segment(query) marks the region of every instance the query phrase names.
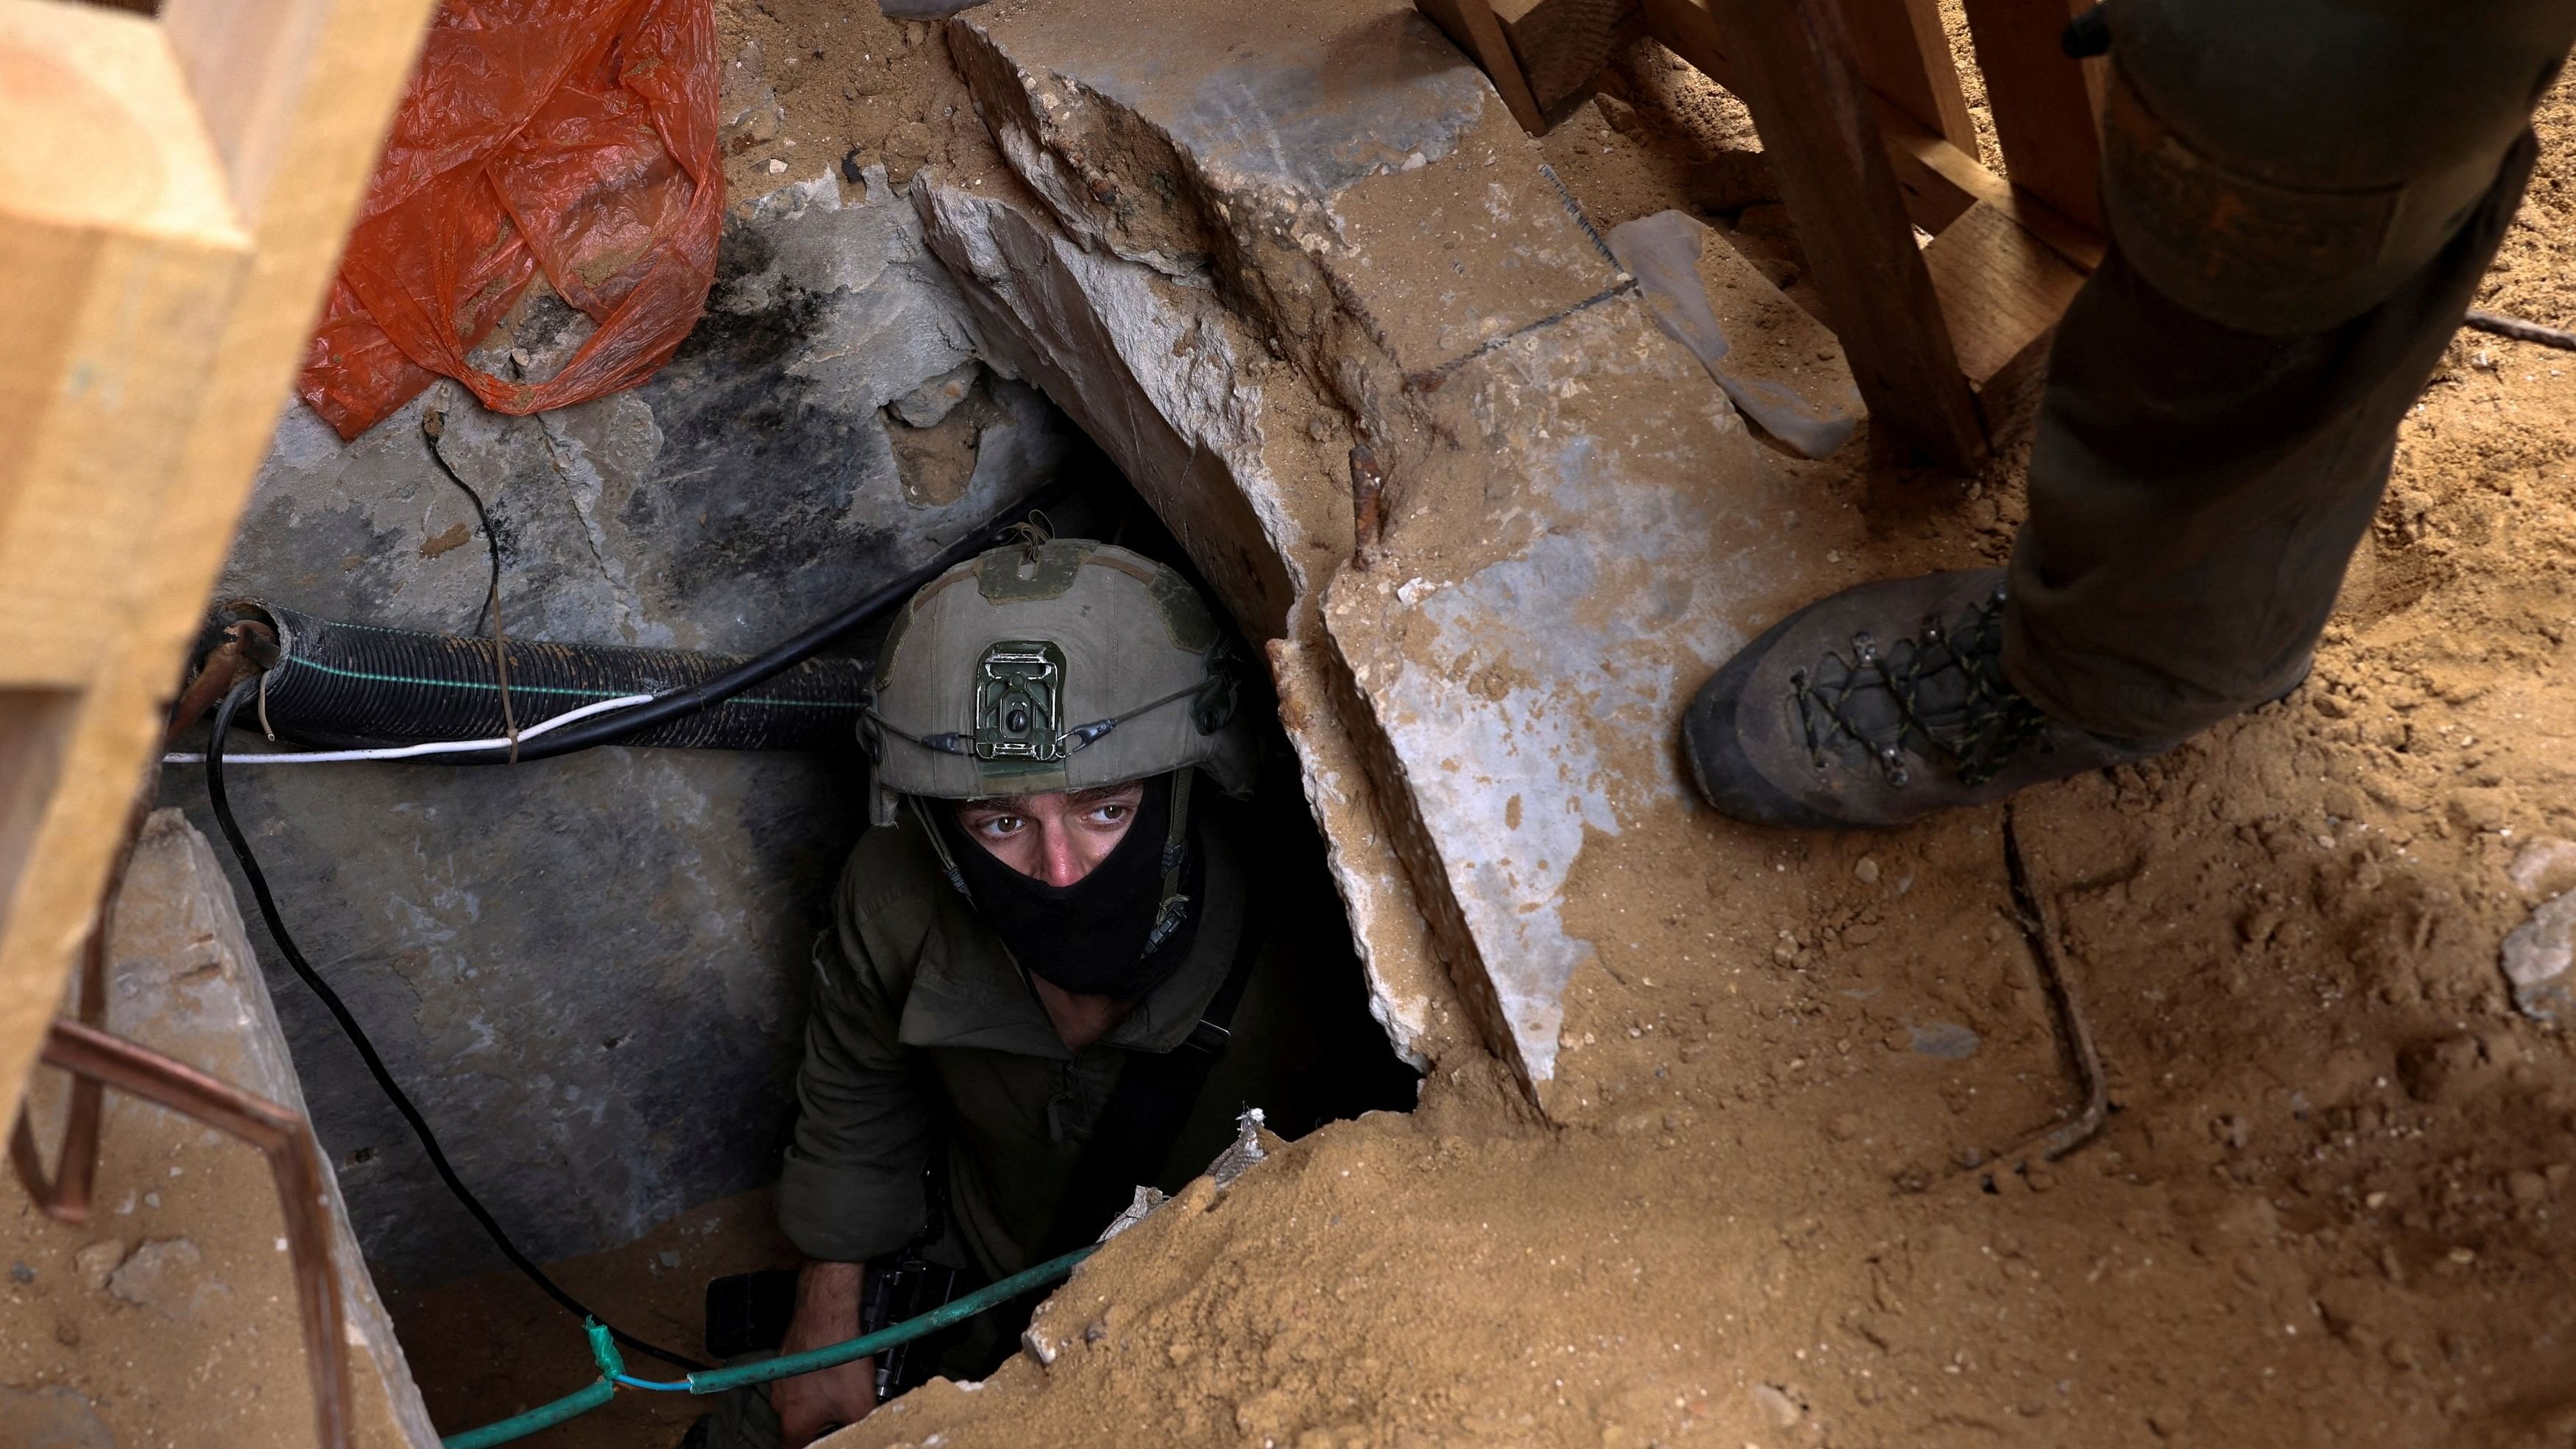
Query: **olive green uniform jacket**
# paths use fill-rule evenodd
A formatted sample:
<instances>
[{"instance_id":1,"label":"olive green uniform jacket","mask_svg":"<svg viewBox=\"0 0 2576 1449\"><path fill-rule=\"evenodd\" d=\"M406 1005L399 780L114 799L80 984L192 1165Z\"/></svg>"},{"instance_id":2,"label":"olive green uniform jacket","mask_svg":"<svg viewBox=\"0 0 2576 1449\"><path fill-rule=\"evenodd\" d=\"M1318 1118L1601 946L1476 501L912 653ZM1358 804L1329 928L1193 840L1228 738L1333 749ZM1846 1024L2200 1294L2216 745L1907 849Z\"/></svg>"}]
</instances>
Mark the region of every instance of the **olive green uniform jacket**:
<instances>
[{"instance_id":1,"label":"olive green uniform jacket","mask_svg":"<svg viewBox=\"0 0 2576 1449\"><path fill-rule=\"evenodd\" d=\"M836 891L836 931L817 945L815 993L797 1087L802 1111L777 1195L785 1234L810 1258L863 1262L922 1240L931 1224L924 1176L937 1148L953 1230L931 1254L999 1278L1035 1262L1078 1160L1132 1052L1167 1052L1183 1044L1228 973L1247 922L1246 875L1239 852L1212 818L1199 834L1209 854L1200 925L1189 958L1099 1042L1077 1053L1066 1048L1020 969L943 873L918 820L907 815L897 826L872 829L855 848ZM1232 1034L1157 1184L1172 1190L1203 1169L1233 1136L1236 1113L1271 1096L1302 1025L1300 1003L1287 990L1277 940L1267 940L1231 1025Z\"/></svg>"}]
</instances>

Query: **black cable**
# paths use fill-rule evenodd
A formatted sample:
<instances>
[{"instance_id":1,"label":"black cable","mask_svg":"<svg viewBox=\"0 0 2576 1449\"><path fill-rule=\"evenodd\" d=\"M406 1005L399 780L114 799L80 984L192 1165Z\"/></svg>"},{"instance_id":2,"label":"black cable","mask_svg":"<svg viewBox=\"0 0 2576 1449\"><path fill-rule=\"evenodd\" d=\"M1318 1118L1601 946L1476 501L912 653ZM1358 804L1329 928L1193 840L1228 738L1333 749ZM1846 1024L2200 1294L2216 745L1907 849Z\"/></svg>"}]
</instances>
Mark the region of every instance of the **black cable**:
<instances>
[{"instance_id":1,"label":"black cable","mask_svg":"<svg viewBox=\"0 0 2576 1449\"><path fill-rule=\"evenodd\" d=\"M796 666L842 635L897 606L942 573L994 546L1026 514L1073 490L1070 481L1058 483L1020 503L961 538L929 564L879 588L734 669L693 686L659 695L651 703L613 712L574 724L516 746L516 762L555 757L613 742L676 717L719 703ZM513 763L510 749L495 749L420 757L422 764L475 765Z\"/></svg>"},{"instance_id":2,"label":"black cable","mask_svg":"<svg viewBox=\"0 0 2576 1449\"><path fill-rule=\"evenodd\" d=\"M487 606L497 623L502 565L498 540L485 504L479 493L461 477L440 451L439 442L443 434L443 413L431 408L422 418L422 431L432 458L446 478L470 500L486 538L489 556L490 578ZM476 627L479 632L482 620L478 617Z\"/></svg>"},{"instance_id":3,"label":"black cable","mask_svg":"<svg viewBox=\"0 0 2576 1449\"><path fill-rule=\"evenodd\" d=\"M223 776L224 744L236 713L257 689L255 679L236 684L217 709L206 749L207 784L212 811L248 882L266 926L291 968L331 1013L376 1082L419 1141L438 1177L514 1267L566 1311L589 1320L597 1316L553 1281L516 1244L453 1169L426 1120L394 1078L345 1003L303 956L282 920L269 885L231 809ZM623 1346L691 1372L708 1366L653 1345L611 1326L608 1331Z\"/></svg>"},{"instance_id":4,"label":"black cable","mask_svg":"<svg viewBox=\"0 0 2576 1449\"><path fill-rule=\"evenodd\" d=\"M427 448L441 472L470 500L486 538L489 557L489 582L486 605L492 629L494 659L504 731L510 740L509 758L514 764L519 756L518 731L511 705L506 635L501 600L502 561L498 538L481 495L449 464L439 446L443 430L443 412L432 407L423 414L421 428Z\"/></svg>"}]
</instances>

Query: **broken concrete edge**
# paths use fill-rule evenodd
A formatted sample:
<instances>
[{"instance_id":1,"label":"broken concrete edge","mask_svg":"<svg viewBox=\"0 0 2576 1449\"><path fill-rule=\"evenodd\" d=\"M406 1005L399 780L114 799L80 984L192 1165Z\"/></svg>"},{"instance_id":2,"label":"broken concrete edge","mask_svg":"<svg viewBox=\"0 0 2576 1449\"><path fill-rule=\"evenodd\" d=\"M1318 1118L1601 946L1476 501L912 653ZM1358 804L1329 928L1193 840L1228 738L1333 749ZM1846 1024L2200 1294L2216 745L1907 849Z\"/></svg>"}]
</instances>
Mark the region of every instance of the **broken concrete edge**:
<instances>
[{"instance_id":1,"label":"broken concrete edge","mask_svg":"<svg viewBox=\"0 0 2576 1449\"><path fill-rule=\"evenodd\" d=\"M1083 250L1049 220L1003 198L970 194L925 171L912 184L931 250L956 270L985 330L986 353L1040 384L1102 444L1174 533L1243 628L1266 641L1292 747L1370 978L1371 1009L1401 1057L1426 1070L1449 1043L1438 1030L1452 998L1446 982L1430 969L1420 907L1396 857L1379 843L1389 840L1316 654L1293 637L1317 634L1304 570L1291 568L1311 530L1289 507L1266 461L1262 419L1272 392L1303 392L1302 380L1287 369L1268 368L1267 385L1244 378L1242 338L1205 288L1183 288L1145 265Z\"/></svg>"},{"instance_id":2,"label":"broken concrete edge","mask_svg":"<svg viewBox=\"0 0 2576 1449\"><path fill-rule=\"evenodd\" d=\"M1345 722L1351 691L1335 682L1338 666L1316 642L1276 639L1266 645L1285 730L1297 754L1306 799L1327 845L1327 864L1345 903L1354 941L1368 978L1370 1010L1403 1060L1425 1073L1461 1048L1455 1010L1462 994L1446 973L1443 955L1411 879L1353 730Z\"/></svg>"},{"instance_id":3,"label":"broken concrete edge","mask_svg":"<svg viewBox=\"0 0 2576 1449\"><path fill-rule=\"evenodd\" d=\"M1049 219L1082 249L1137 263L1176 282L1213 291L1247 340L1303 375L1313 401L1356 437L1389 446L1391 459L1428 441L1416 391L1481 344L1602 289L1608 276L1585 227L1484 80L1426 21L1404 12L1386 35L1376 14L1356 32L1336 32L1330 16L1250 41L1258 61L1240 58L1241 41L1221 55L1142 57L1121 46L1106 54L1078 23L1023 4L962 16L948 25L949 47L1003 158ZM1430 296L1371 268L1401 248L1371 248L1395 226L1440 230L1443 210L1458 197L1427 198L1431 170L1465 150L1523 161L1488 198L1495 174L1476 170L1480 212L1521 203L1538 222L1513 233L1530 260L1498 314L1467 307L1447 268L1437 268ZM1052 64L1021 64L1012 47L1079 52Z\"/></svg>"},{"instance_id":4,"label":"broken concrete edge","mask_svg":"<svg viewBox=\"0 0 2576 1449\"><path fill-rule=\"evenodd\" d=\"M1269 1130L1263 1109L1250 1106L1237 1115L1237 1136L1212 1159L1206 1170L1171 1195L1149 1185L1137 1185L1130 1203L1099 1236L1095 1245L1101 1246L1159 1217L1167 1228L1176 1220L1207 1211L1231 1191L1238 1180L1289 1144ZM1021 1349L1040 1369L1051 1368L1062 1350L1071 1346L1075 1338L1058 1330L1050 1310L1059 1302L1064 1284L1057 1284L1038 1305L1021 1337Z\"/></svg>"},{"instance_id":5,"label":"broken concrete edge","mask_svg":"<svg viewBox=\"0 0 2576 1449\"><path fill-rule=\"evenodd\" d=\"M1241 475L1265 475L1261 393L1232 320L1212 305L1186 309L1164 294L1178 285L1141 265L1085 251L1048 220L1004 199L963 190L924 170L910 187L929 248L963 284L970 313L983 334L983 355L1001 371L1036 383L1111 456L1184 547L1237 621L1263 638L1284 635L1304 578L1288 535L1303 536L1274 488L1245 488L1235 481Z\"/></svg>"},{"instance_id":6,"label":"broken concrete edge","mask_svg":"<svg viewBox=\"0 0 2576 1449\"><path fill-rule=\"evenodd\" d=\"M1404 946L1416 945L1441 966L1448 993L1486 1051L1501 1059L1536 1106L1536 1082L1547 1074L1524 1056L1491 975L1482 969L1482 958L1441 854L1409 788L1398 751L1330 633L1314 651L1323 658L1315 670L1335 725L1333 743L1370 784L1371 881L1399 882L1410 912L1402 936Z\"/></svg>"},{"instance_id":7,"label":"broken concrete edge","mask_svg":"<svg viewBox=\"0 0 2576 1449\"><path fill-rule=\"evenodd\" d=\"M148 817L114 909L106 1026L109 1030L262 1096L305 1117L310 1132L310 1112L269 991L247 937L235 896L205 837L178 810L164 808ZM340 1285L345 1339L352 1351L351 1420L362 1428L378 1402L401 1441L418 1449L435 1449L440 1442L354 1233L329 1151L318 1151ZM129 922L137 910L183 911L189 939L201 944L192 958L139 950L129 943ZM112 1122L102 1138L103 1155L118 1151ZM301 1339L274 1345L279 1352L302 1356ZM370 1380L382 1398L367 1392Z\"/></svg>"}]
</instances>

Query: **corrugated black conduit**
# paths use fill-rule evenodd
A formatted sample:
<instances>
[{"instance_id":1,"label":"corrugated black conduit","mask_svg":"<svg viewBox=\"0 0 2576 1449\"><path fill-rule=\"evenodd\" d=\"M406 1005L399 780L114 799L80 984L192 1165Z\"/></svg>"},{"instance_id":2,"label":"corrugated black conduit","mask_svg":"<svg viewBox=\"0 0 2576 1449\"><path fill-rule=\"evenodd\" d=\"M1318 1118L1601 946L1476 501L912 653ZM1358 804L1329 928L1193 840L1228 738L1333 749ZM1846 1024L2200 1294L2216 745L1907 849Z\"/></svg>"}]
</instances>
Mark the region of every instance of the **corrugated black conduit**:
<instances>
[{"instance_id":1,"label":"corrugated black conduit","mask_svg":"<svg viewBox=\"0 0 2576 1449\"><path fill-rule=\"evenodd\" d=\"M1072 492L1072 483L1058 483L978 527L922 568L880 587L759 655L744 659L672 651L574 647L512 641L508 646L513 700L528 692L521 670L556 670L563 688L603 688L593 696L527 695L560 703L545 715L623 693L653 693L653 702L583 720L519 745L516 762L554 757L609 743L717 748L793 748L799 731L806 745L850 742L858 711L856 696L869 666L858 661L822 660L816 673L779 682L834 641L897 607L941 573L996 545L1021 519ZM322 670L283 664L269 673L270 722L277 727L281 690L289 687L314 689L298 742L338 745L386 742L350 719L325 716L320 701L358 711L375 729L400 740L484 738L501 734L499 696L490 641L342 625L296 616L323 635L313 646L337 658L423 666L410 680L340 680L338 692L324 693ZM512 750L497 748L422 757L427 762L451 765L512 764ZM375 652L355 640L369 634L392 640ZM672 674L668 688L645 687L658 670ZM725 707L712 722L691 721L719 704ZM759 696L739 698L766 684ZM280 645L292 650L281 627Z\"/></svg>"},{"instance_id":2,"label":"corrugated black conduit","mask_svg":"<svg viewBox=\"0 0 2576 1449\"><path fill-rule=\"evenodd\" d=\"M299 744L333 746L490 738L505 735L491 640L329 621L259 599L228 604L229 612L254 611L274 626L281 656L266 678L266 718L279 737ZM735 750L804 749L849 746L871 666L854 658L809 658L735 694L637 728L628 717L648 706L599 717L628 727L620 742L630 745ZM510 693L520 727L598 700L698 689L755 663L752 658L660 649L574 645L514 640L507 642ZM522 743L522 761L561 752L549 734Z\"/></svg>"}]
</instances>

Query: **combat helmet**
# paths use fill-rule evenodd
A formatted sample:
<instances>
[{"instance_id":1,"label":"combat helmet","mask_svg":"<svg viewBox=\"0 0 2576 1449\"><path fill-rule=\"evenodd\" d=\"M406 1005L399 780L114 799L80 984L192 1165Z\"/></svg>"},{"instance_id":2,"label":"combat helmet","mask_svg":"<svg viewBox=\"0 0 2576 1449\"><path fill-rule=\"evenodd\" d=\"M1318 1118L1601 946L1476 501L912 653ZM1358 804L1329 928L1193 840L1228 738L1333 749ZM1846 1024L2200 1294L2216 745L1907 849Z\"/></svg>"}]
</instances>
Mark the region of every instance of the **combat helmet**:
<instances>
[{"instance_id":1,"label":"combat helmet","mask_svg":"<svg viewBox=\"0 0 2576 1449\"><path fill-rule=\"evenodd\" d=\"M1198 592L1175 571L1121 547L1083 539L1031 537L990 550L941 574L906 603L883 644L859 730L873 762L872 819L892 826L905 796L954 800L1084 789L1173 772L1183 793L1192 774L1203 771L1228 794L1248 794L1253 771L1250 743L1235 717L1242 662Z\"/></svg>"}]
</instances>

